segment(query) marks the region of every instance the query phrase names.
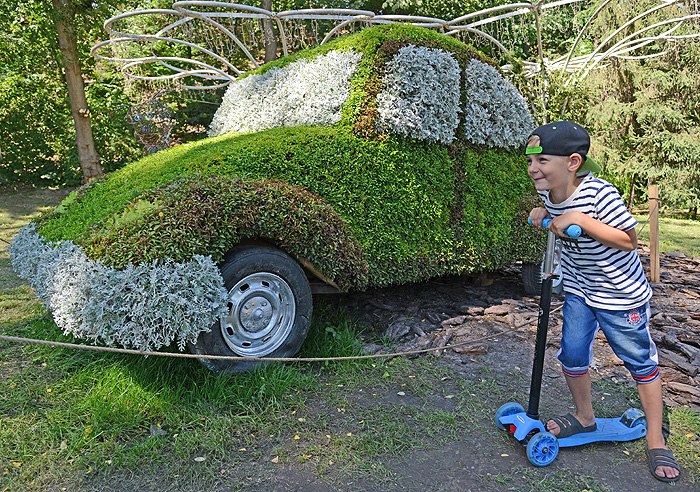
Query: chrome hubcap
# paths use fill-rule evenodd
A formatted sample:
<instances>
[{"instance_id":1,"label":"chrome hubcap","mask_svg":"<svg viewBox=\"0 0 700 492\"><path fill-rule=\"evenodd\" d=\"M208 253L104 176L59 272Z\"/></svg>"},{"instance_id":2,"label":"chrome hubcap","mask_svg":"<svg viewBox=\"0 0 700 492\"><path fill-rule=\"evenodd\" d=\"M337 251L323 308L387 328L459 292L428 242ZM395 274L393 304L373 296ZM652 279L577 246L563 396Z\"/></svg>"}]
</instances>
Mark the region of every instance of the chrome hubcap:
<instances>
[{"instance_id":1,"label":"chrome hubcap","mask_svg":"<svg viewBox=\"0 0 700 492\"><path fill-rule=\"evenodd\" d=\"M229 314L219 319L224 340L232 351L241 356L250 357L263 357L273 352L287 339L293 327L295 312L295 299L291 289L284 279L272 273L262 272L249 275L238 282L229 292Z\"/></svg>"}]
</instances>

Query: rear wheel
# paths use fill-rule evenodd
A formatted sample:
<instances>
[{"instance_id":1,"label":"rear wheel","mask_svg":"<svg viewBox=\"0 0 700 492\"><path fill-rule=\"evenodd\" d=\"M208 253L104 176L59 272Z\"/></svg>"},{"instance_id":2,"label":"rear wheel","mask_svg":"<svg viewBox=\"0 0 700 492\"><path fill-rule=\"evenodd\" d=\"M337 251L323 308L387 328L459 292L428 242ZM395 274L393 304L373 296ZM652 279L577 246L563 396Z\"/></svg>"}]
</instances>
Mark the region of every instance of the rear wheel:
<instances>
[{"instance_id":1,"label":"rear wheel","mask_svg":"<svg viewBox=\"0 0 700 492\"><path fill-rule=\"evenodd\" d=\"M232 251L221 266L221 272L228 290L228 312L212 325L210 332L200 334L196 342L189 345L192 353L202 355L226 355L246 357L292 357L298 352L308 332L312 313L312 299L310 286L303 270L293 259L283 252L270 247L254 246L241 246ZM199 359L204 366L215 372L244 372L266 362L262 361Z\"/></svg>"},{"instance_id":2,"label":"rear wheel","mask_svg":"<svg viewBox=\"0 0 700 492\"><path fill-rule=\"evenodd\" d=\"M495 415L495 423L500 430L506 430L505 426L500 421L501 417L509 416L515 414L524 412L524 408L518 403L512 402L508 402L510 403L503 404L497 411Z\"/></svg>"},{"instance_id":3,"label":"rear wheel","mask_svg":"<svg viewBox=\"0 0 700 492\"><path fill-rule=\"evenodd\" d=\"M525 293L529 296L539 296L541 292L541 264L523 263L521 272Z\"/></svg>"}]
</instances>

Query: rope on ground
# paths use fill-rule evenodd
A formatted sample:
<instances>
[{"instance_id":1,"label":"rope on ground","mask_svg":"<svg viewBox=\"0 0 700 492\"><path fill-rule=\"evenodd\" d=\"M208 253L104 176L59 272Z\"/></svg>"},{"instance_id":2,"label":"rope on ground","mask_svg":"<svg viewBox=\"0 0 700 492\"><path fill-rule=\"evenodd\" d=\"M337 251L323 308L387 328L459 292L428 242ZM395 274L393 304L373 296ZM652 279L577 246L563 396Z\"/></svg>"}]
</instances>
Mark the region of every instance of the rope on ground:
<instances>
[{"instance_id":1,"label":"rope on ground","mask_svg":"<svg viewBox=\"0 0 700 492\"><path fill-rule=\"evenodd\" d=\"M171 352L161 352L86 345L10 336L0 335L0 340L18 343L43 345L62 348L148 356L156 356L194 359L223 360L267 361L284 362L315 362L338 361L360 360L397 357L441 351L493 338L517 331L530 323L522 323L522 324L500 332L454 344L411 351L386 353L357 356L319 357L298 358L294 357L246 357L221 355L195 354ZM549 312L557 312L563 306L559 306Z\"/></svg>"}]
</instances>

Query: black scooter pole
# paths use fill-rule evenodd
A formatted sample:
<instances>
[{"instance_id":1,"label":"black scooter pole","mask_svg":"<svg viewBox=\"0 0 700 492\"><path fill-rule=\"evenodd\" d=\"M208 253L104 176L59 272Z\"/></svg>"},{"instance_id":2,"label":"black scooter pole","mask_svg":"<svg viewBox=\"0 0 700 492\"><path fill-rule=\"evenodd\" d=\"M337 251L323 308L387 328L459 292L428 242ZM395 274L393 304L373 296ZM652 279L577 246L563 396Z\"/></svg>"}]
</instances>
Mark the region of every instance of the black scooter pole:
<instances>
[{"instance_id":1,"label":"black scooter pole","mask_svg":"<svg viewBox=\"0 0 700 492\"><path fill-rule=\"evenodd\" d=\"M540 304L536 337L535 354L533 364L528 408L526 416L539 421L539 405L543 370L550 311L551 305L551 298L553 282L553 265L556 240L556 235L549 230L548 234L547 247L543 267Z\"/></svg>"},{"instance_id":2,"label":"black scooter pole","mask_svg":"<svg viewBox=\"0 0 700 492\"><path fill-rule=\"evenodd\" d=\"M545 352L550 310L553 278L550 276L543 279L542 284L541 293L540 308L536 338L535 353L532 372L527 416L535 420L539 420L539 412L538 412L540 397Z\"/></svg>"}]
</instances>

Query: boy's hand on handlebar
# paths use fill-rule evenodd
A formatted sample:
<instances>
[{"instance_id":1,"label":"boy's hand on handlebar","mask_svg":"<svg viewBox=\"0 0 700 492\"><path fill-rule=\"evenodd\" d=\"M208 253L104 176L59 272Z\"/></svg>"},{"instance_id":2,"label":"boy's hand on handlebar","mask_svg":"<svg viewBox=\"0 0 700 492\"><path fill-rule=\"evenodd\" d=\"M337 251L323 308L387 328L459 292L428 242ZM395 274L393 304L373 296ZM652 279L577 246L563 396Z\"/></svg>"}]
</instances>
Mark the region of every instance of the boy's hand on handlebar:
<instances>
[{"instance_id":1,"label":"boy's hand on handlebar","mask_svg":"<svg viewBox=\"0 0 700 492\"><path fill-rule=\"evenodd\" d=\"M566 231L569 226L582 224L583 220L579 217L585 214L577 211L566 213L553 219L548 226L548 229L558 236L566 237L567 233Z\"/></svg>"},{"instance_id":2,"label":"boy's hand on handlebar","mask_svg":"<svg viewBox=\"0 0 700 492\"><path fill-rule=\"evenodd\" d=\"M542 227L542 223L544 219L551 218L550 214L549 214L545 208L542 207L538 207L531 210L529 217L531 223L537 227Z\"/></svg>"}]
</instances>

